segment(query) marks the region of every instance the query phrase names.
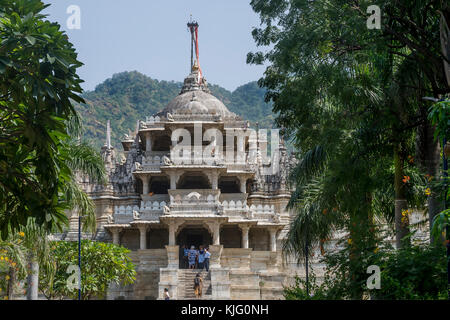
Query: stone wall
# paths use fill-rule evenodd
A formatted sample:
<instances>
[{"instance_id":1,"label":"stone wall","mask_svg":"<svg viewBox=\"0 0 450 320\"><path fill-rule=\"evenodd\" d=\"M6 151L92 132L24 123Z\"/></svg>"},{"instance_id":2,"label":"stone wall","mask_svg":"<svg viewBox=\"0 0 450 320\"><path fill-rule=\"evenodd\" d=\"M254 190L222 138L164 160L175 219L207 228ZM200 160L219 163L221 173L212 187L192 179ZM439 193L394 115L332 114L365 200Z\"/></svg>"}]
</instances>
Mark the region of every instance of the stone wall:
<instances>
[{"instance_id":1,"label":"stone wall","mask_svg":"<svg viewBox=\"0 0 450 320\"><path fill-rule=\"evenodd\" d=\"M119 286L113 285L109 287L107 298L110 300L121 299L130 300L128 299L139 300L153 300L158 298L159 290L160 268L164 268L167 267L167 256L166 249L149 249L145 250L132 251L129 255L136 267L136 280L133 285L125 286Z\"/></svg>"}]
</instances>

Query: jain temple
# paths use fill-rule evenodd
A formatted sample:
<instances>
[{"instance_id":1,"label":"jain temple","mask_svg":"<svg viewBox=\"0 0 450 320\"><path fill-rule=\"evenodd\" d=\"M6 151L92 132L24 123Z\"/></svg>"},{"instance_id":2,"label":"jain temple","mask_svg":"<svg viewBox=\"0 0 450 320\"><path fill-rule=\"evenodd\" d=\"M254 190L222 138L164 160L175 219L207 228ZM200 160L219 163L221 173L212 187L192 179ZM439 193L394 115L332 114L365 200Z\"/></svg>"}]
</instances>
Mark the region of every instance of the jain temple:
<instances>
[{"instance_id":1,"label":"jain temple","mask_svg":"<svg viewBox=\"0 0 450 320\"><path fill-rule=\"evenodd\" d=\"M292 215L286 208L290 195L287 177L296 160L288 153L276 130L257 130L250 128L249 122L233 113L211 93L199 67L198 60L191 64L191 72L184 81L181 91L162 111L139 121L134 134L125 136L122 142L123 152L119 160L110 140L111 129L108 121L106 142L101 151L108 173L108 184L97 185L84 178L79 181L96 205L97 229L95 240L116 243L131 250L130 256L136 267L137 274L135 283L126 287L112 286L108 292L108 299L161 299L165 287L173 299L194 299L193 278L198 271L182 268L182 245L209 246L211 256L209 272L202 271L204 280L203 299L283 299L283 286L294 278L295 273L303 274L303 270L294 263L287 263L282 254L282 241L288 230ZM70 230L63 237L67 240L76 240L78 236L78 213L70 212Z\"/></svg>"}]
</instances>

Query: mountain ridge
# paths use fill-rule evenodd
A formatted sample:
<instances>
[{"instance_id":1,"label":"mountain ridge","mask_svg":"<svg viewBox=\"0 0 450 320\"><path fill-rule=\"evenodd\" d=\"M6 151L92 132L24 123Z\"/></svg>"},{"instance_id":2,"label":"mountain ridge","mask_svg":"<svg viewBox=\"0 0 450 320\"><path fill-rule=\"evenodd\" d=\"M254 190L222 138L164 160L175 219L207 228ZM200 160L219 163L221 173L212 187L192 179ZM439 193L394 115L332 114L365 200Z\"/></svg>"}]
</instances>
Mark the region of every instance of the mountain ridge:
<instances>
[{"instance_id":1,"label":"mountain ridge","mask_svg":"<svg viewBox=\"0 0 450 320\"><path fill-rule=\"evenodd\" d=\"M126 71L115 74L98 85L94 90L82 93L86 103L75 105L77 111L81 114L85 131L83 139L90 141L95 147L99 148L105 143L106 121L111 120L112 135L111 137L113 146L117 149L121 146L120 141L124 134L135 129L137 121L160 111L175 97L179 94L183 83L179 82L154 79L137 71ZM265 90L261 88L253 81L240 86L232 92L216 84L207 84L213 95L220 100L233 112L245 119L250 121L253 127L258 121L260 128L272 128L275 116L272 112L272 105L264 101Z\"/></svg>"}]
</instances>

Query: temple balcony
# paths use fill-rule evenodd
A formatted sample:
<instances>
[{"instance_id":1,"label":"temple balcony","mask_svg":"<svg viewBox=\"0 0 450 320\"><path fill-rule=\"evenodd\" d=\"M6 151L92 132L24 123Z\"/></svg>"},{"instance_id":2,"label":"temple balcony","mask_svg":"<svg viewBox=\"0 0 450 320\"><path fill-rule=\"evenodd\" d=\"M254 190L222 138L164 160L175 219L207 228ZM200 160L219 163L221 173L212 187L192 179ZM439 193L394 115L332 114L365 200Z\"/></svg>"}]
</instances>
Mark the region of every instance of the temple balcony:
<instances>
[{"instance_id":1,"label":"temple balcony","mask_svg":"<svg viewBox=\"0 0 450 320\"><path fill-rule=\"evenodd\" d=\"M154 194L152 195L141 195L141 200L142 198L141 204L139 209L140 219L148 221L159 220L159 218L164 212L164 207L169 205L169 194Z\"/></svg>"},{"instance_id":2,"label":"temple balcony","mask_svg":"<svg viewBox=\"0 0 450 320\"><path fill-rule=\"evenodd\" d=\"M168 190L170 198L170 207L171 209L170 214L209 214L216 214L220 206L219 200L220 196L220 190L216 189L177 189L175 190Z\"/></svg>"}]
</instances>

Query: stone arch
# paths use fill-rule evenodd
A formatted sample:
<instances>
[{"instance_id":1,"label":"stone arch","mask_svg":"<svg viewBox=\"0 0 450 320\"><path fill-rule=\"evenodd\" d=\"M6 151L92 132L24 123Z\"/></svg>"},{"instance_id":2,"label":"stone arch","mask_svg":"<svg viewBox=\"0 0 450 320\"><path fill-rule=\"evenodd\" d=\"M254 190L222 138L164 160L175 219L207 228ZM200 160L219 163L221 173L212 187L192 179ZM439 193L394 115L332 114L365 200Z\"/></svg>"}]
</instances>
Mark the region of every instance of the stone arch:
<instances>
[{"instance_id":1,"label":"stone arch","mask_svg":"<svg viewBox=\"0 0 450 320\"><path fill-rule=\"evenodd\" d=\"M220 176L219 179L218 186L221 191L221 193L240 193L240 180L235 176Z\"/></svg>"},{"instance_id":2,"label":"stone arch","mask_svg":"<svg viewBox=\"0 0 450 320\"><path fill-rule=\"evenodd\" d=\"M152 151L170 151L170 146L172 145L171 136L169 133L163 133L161 134L155 134L152 140Z\"/></svg>"},{"instance_id":3,"label":"stone arch","mask_svg":"<svg viewBox=\"0 0 450 320\"><path fill-rule=\"evenodd\" d=\"M252 227L249 231L249 247L254 249L252 250L257 251L269 251L270 249L270 235L266 228L256 228Z\"/></svg>"},{"instance_id":4,"label":"stone arch","mask_svg":"<svg viewBox=\"0 0 450 320\"><path fill-rule=\"evenodd\" d=\"M237 225L222 225L220 231L220 241L224 248L241 248L242 243L241 241L242 237L242 233L240 229Z\"/></svg>"},{"instance_id":5,"label":"stone arch","mask_svg":"<svg viewBox=\"0 0 450 320\"><path fill-rule=\"evenodd\" d=\"M158 194L168 194L168 189L170 189L170 180L168 176L164 175L162 176L153 176L150 178L149 185L149 189L151 193Z\"/></svg>"},{"instance_id":6,"label":"stone arch","mask_svg":"<svg viewBox=\"0 0 450 320\"><path fill-rule=\"evenodd\" d=\"M198 171L200 172L185 172L180 178L177 183L177 189L211 189L211 183L208 178L207 175L202 172Z\"/></svg>"}]
</instances>

